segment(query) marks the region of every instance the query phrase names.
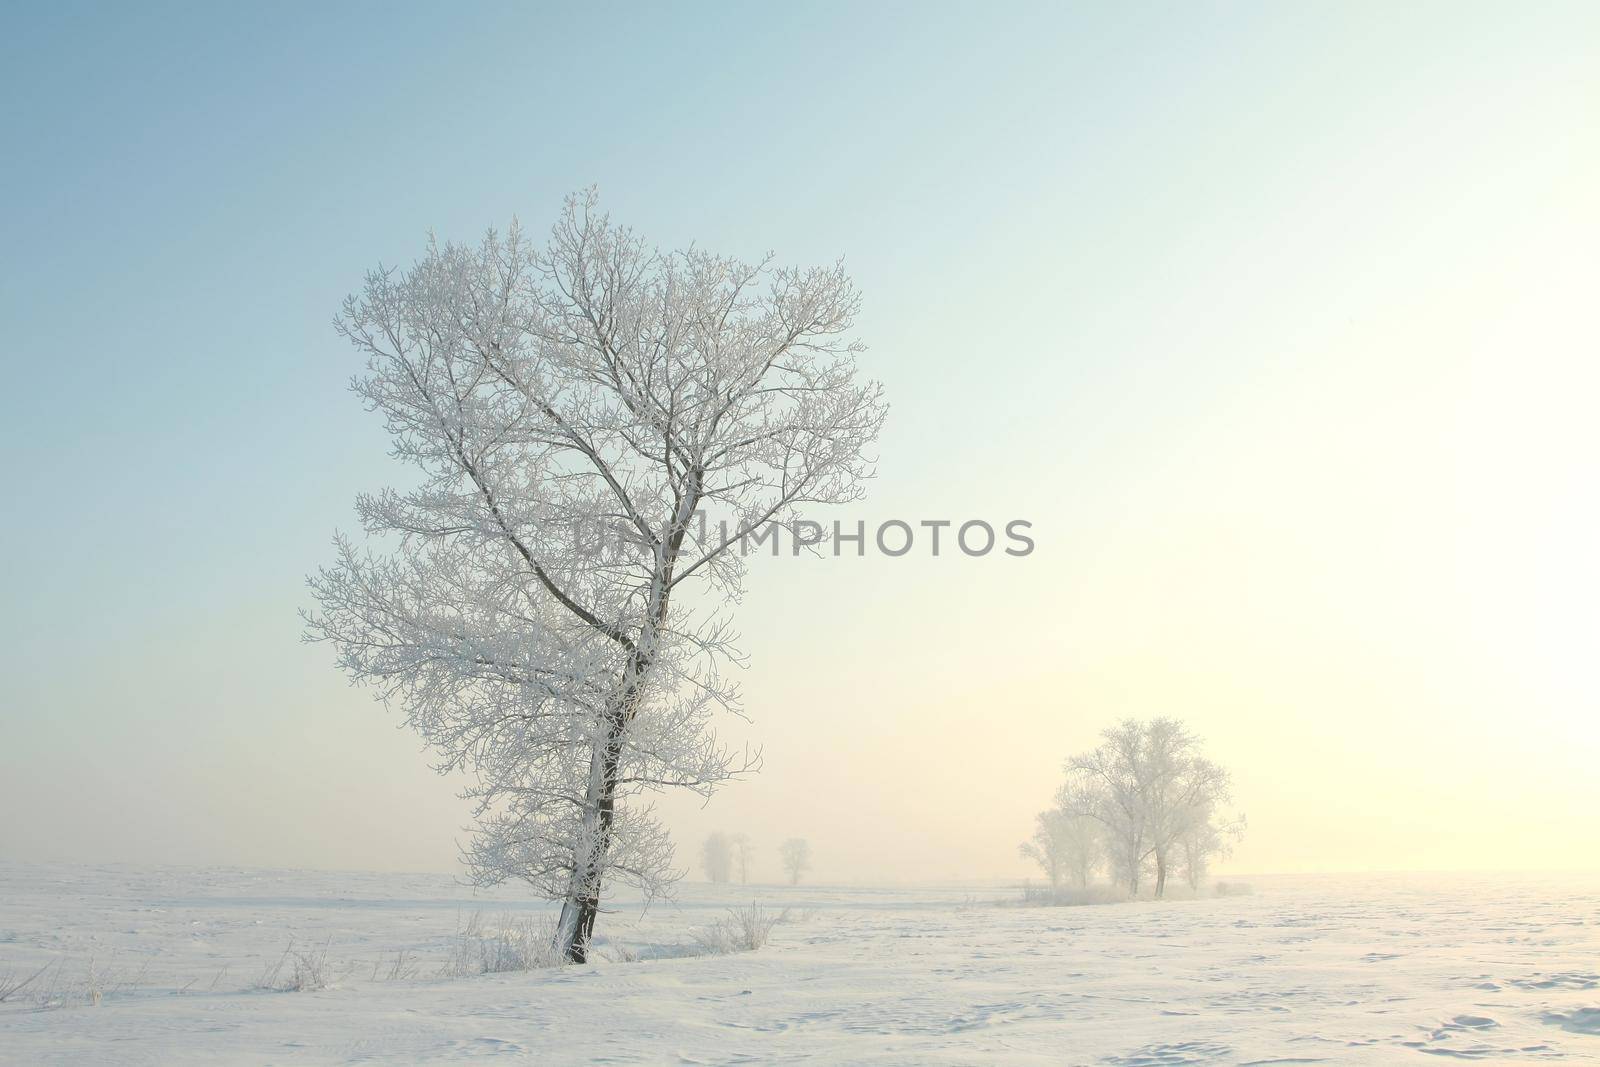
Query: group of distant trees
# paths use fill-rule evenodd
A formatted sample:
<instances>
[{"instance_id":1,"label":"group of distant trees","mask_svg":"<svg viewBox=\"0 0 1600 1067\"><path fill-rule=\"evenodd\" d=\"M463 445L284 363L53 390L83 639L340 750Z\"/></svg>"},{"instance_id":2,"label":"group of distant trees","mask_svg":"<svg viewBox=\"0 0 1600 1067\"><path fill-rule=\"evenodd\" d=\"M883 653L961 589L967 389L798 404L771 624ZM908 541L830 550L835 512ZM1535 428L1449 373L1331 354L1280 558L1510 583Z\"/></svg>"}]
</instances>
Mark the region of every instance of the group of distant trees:
<instances>
[{"instance_id":1,"label":"group of distant trees","mask_svg":"<svg viewBox=\"0 0 1600 1067\"><path fill-rule=\"evenodd\" d=\"M1038 863L1055 891L1070 885L1085 889L1102 870L1113 884L1135 897L1152 877L1154 897L1164 897L1169 877L1177 873L1193 889L1199 889L1213 858L1226 855L1245 828L1245 817L1224 815L1223 808L1232 797L1229 773L1201 753L1200 740L1175 719L1159 718L1148 721L1128 719L1104 732L1102 745L1066 759L1066 781L1057 792L1053 806L1037 815L1034 836L1020 847L1022 855Z\"/></svg>"},{"instance_id":2,"label":"group of distant trees","mask_svg":"<svg viewBox=\"0 0 1600 1067\"><path fill-rule=\"evenodd\" d=\"M754 846L746 834L729 834L718 831L708 835L702 846L702 866L708 879L716 884L730 882L736 871L741 884L748 883ZM810 843L804 838L789 838L780 845L779 854L782 867L791 884L797 884L811 865Z\"/></svg>"}]
</instances>

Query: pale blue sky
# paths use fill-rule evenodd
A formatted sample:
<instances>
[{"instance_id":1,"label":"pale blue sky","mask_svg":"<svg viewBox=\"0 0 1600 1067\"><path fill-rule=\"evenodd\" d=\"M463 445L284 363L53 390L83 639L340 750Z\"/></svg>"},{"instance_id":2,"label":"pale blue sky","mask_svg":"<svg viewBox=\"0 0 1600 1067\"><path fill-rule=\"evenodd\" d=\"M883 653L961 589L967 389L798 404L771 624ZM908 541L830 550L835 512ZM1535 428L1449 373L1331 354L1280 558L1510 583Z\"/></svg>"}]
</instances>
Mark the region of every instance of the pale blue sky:
<instances>
[{"instance_id":1,"label":"pale blue sky","mask_svg":"<svg viewBox=\"0 0 1600 1067\"><path fill-rule=\"evenodd\" d=\"M674 811L688 837L714 826L817 840L820 874L1009 875L1030 812L1046 801L1063 756L1120 713L1185 715L1236 765L1256 829L1239 862L1258 868L1474 865L1452 813L1493 820L1488 794L1511 792L1556 818L1513 865L1555 865L1595 788L1506 773L1497 762L1515 738L1581 763L1600 752L1594 683L1577 667L1593 649L1592 397L1600 18L1596 5L864 5L634 7L10 5L0 17L6 444L14 487L0 535L8 588L0 629L0 811L0 856L449 868L462 809L388 720L298 639L303 585L356 492L394 478L380 430L342 386L357 364L328 323L368 266L412 258L428 230L467 240L515 215L542 231L567 191L595 182L611 211L659 241L808 263L844 256L867 298L861 331L894 408L867 517L1034 519L1042 547L1029 561L873 563L757 576L740 620L756 662L747 690L769 773L706 811ZM1349 811L1326 799L1353 760L1372 787ZM1363 821L1415 800L1414 815L1374 845ZM1331 746L1347 768L1303 767L1304 751Z\"/></svg>"}]
</instances>

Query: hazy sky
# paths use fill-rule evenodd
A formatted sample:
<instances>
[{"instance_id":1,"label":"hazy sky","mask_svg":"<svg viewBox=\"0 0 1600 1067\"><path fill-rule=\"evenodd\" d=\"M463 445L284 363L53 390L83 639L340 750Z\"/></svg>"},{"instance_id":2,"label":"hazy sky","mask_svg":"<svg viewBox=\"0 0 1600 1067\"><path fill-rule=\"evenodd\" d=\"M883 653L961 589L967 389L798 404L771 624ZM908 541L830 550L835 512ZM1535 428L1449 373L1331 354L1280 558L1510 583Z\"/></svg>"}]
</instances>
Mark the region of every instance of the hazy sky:
<instances>
[{"instance_id":1,"label":"hazy sky","mask_svg":"<svg viewBox=\"0 0 1600 1067\"><path fill-rule=\"evenodd\" d=\"M610 210L659 241L807 264L843 256L867 298L860 330L893 407L869 501L840 519L1030 519L1039 548L1031 557L782 560L757 563L738 620L753 664L744 682L752 722L727 736L765 746L766 771L710 803L663 802L687 858L710 828L750 832L769 878L782 837L810 837L820 879L1020 876L1016 847L1059 781L1061 760L1121 715L1183 717L1229 767L1251 827L1233 870L1594 866L1600 791L1600 597L1596 326L1600 257L1600 5L1325 4L929 8L923 5L584 8L321 6L8 5L0 16L5 444L11 482L0 541L6 572L0 663L0 858L452 869L466 809L395 720L335 672L328 648L300 644L303 575L325 560L355 492L401 478L379 424L343 386L359 363L329 321L370 265L410 261L429 230L467 240L515 215L542 232L567 191L596 182Z\"/></svg>"}]
</instances>

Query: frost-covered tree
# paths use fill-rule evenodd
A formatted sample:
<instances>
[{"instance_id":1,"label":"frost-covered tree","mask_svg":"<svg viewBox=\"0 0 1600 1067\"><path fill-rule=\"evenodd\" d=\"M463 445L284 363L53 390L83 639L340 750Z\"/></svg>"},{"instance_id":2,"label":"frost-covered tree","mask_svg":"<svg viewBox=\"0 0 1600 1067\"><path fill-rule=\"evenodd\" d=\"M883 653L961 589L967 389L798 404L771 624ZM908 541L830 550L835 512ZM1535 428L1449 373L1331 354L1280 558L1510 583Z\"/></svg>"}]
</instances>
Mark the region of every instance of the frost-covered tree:
<instances>
[{"instance_id":1,"label":"frost-covered tree","mask_svg":"<svg viewBox=\"0 0 1600 1067\"><path fill-rule=\"evenodd\" d=\"M747 834L739 833L733 835L730 839L733 863L739 873L739 880L741 884L748 884L750 868L754 849L753 844Z\"/></svg>"},{"instance_id":2,"label":"frost-covered tree","mask_svg":"<svg viewBox=\"0 0 1600 1067\"><path fill-rule=\"evenodd\" d=\"M603 890L612 876L659 893L677 876L670 841L642 794L673 786L707 794L755 762L717 742L713 717L741 708L724 668L737 655L722 607L740 596L747 537L796 520L804 506L858 500L885 409L878 384L857 378L858 342L848 339L859 298L839 266L791 271L690 250L660 252L598 212L593 194L570 197L544 248L531 247L516 226L473 247L432 244L409 270L377 269L345 304L337 327L367 358L353 388L387 421L396 454L420 472L414 485L359 497L356 511L377 553L338 537L336 562L310 579L320 609L308 615L308 637L331 641L351 678L373 686L439 754L440 770L468 770L479 823L463 855L477 883L519 879L562 905L555 946L572 961L584 961Z\"/></svg>"},{"instance_id":3,"label":"frost-covered tree","mask_svg":"<svg viewBox=\"0 0 1600 1067\"><path fill-rule=\"evenodd\" d=\"M1128 720L1103 732L1103 743L1090 752L1069 757L1066 763L1067 780L1058 794L1058 807L1065 812L1094 820L1101 827L1108 865L1115 879L1133 895L1139 892L1142 872L1151 848L1145 771L1143 757L1143 727L1136 721Z\"/></svg>"},{"instance_id":4,"label":"frost-covered tree","mask_svg":"<svg viewBox=\"0 0 1600 1067\"><path fill-rule=\"evenodd\" d=\"M1102 828L1108 859L1118 881L1137 896L1146 866L1154 866L1155 896L1164 896L1167 879L1187 835L1202 843L1202 830L1231 792L1228 772L1200 754L1200 740L1176 720L1160 718L1144 722L1128 719L1104 732L1102 744L1092 751L1069 758L1066 765L1067 782L1057 798L1061 810L1094 819Z\"/></svg>"},{"instance_id":5,"label":"frost-covered tree","mask_svg":"<svg viewBox=\"0 0 1600 1067\"><path fill-rule=\"evenodd\" d=\"M1212 858L1229 856L1233 844L1243 833L1247 822L1242 814L1229 819L1218 814L1209 804L1192 814L1177 842L1177 859L1186 882L1191 890L1198 890L1208 871Z\"/></svg>"},{"instance_id":6,"label":"frost-covered tree","mask_svg":"<svg viewBox=\"0 0 1600 1067\"><path fill-rule=\"evenodd\" d=\"M1216 806L1227 799L1231 790L1228 772L1200 754L1200 740L1176 720L1161 718L1145 724L1144 758L1148 769L1147 796L1152 861L1155 869L1155 896L1163 897L1168 876L1176 865L1182 837L1198 831L1201 819L1209 819Z\"/></svg>"},{"instance_id":7,"label":"frost-covered tree","mask_svg":"<svg viewBox=\"0 0 1600 1067\"><path fill-rule=\"evenodd\" d=\"M803 838L791 838L784 841L780 847L780 855L783 868L791 884L797 884L806 871L811 867L810 849L809 842Z\"/></svg>"},{"instance_id":8,"label":"frost-covered tree","mask_svg":"<svg viewBox=\"0 0 1600 1067\"><path fill-rule=\"evenodd\" d=\"M1064 863L1056 845L1056 838L1052 832L1055 812L1048 810L1037 814L1035 831L1031 839L1019 845L1019 854L1024 858L1037 863L1046 876L1052 889L1059 888L1063 878Z\"/></svg>"},{"instance_id":9,"label":"frost-covered tree","mask_svg":"<svg viewBox=\"0 0 1600 1067\"><path fill-rule=\"evenodd\" d=\"M1020 846L1020 854L1038 864L1050 882L1052 889L1058 889L1069 878L1080 888L1087 887L1099 860L1100 847L1098 825L1091 817L1064 810L1060 806L1038 813L1035 830L1031 839Z\"/></svg>"},{"instance_id":10,"label":"frost-covered tree","mask_svg":"<svg viewBox=\"0 0 1600 1067\"><path fill-rule=\"evenodd\" d=\"M702 866L708 879L714 883L724 883L730 880L732 866L732 850L730 841L727 835L721 832L713 832L707 836L702 845Z\"/></svg>"}]
</instances>

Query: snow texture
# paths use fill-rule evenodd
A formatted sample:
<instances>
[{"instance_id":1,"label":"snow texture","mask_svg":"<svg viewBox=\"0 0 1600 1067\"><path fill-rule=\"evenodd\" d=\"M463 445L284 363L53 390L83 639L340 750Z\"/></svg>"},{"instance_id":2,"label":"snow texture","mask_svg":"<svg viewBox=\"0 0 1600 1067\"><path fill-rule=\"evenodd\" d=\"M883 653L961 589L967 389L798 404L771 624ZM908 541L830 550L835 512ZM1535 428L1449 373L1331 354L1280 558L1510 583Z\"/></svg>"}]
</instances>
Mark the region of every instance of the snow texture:
<instances>
[{"instance_id":1,"label":"snow texture","mask_svg":"<svg viewBox=\"0 0 1600 1067\"><path fill-rule=\"evenodd\" d=\"M444 876L163 868L37 866L0 863L0 979L59 960L57 988L67 988L94 967L104 992L99 1004L41 1009L28 989L0 1005L0 1062L7 1064L433 1063L500 1057L532 1063L1026 1063L1130 1065L1438 1062L1453 1059L1495 1063L1600 1063L1600 876L1357 876L1253 879L1253 895L1066 908L998 906L1018 895L1003 886L789 887L684 884L678 902L640 910L620 901L591 966L442 978L453 935L474 911L547 921L552 913L505 890L472 892ZM791 912L762 951L722 956L683 957L695 931L751 899ZM328 989L275 993L253 987L290 940L327 952ZM416 952L416 977L385 980L397 952Z\"/></svg>"}]
</instances>

